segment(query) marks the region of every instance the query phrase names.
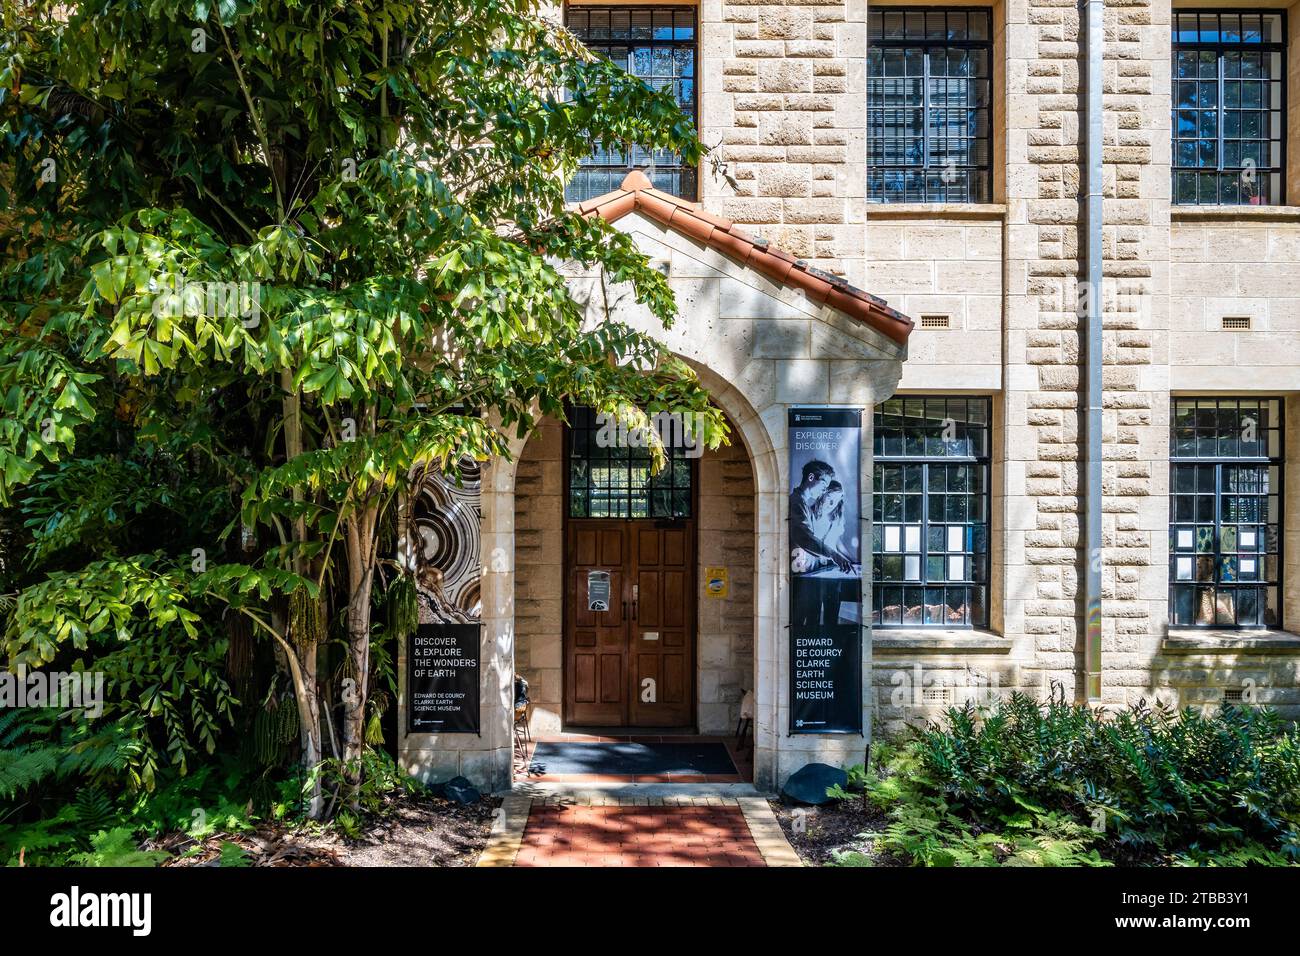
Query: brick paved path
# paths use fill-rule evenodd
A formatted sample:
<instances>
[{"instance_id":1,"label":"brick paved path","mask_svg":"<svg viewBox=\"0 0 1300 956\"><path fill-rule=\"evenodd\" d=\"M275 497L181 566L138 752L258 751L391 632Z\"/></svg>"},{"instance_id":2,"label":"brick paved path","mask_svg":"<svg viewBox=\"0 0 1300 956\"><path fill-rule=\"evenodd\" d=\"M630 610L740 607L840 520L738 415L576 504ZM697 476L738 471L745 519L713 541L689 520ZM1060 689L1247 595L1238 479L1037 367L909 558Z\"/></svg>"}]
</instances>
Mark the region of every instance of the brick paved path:
<instances>
[{"instance_id":1,"label":"brick paved path","mask_svg":"<svg viewBox=\"0 0 1300 956\"><path fill-rule=\"evenodd\" d=\"M549 806L532 807L515 866L591 866L638 867L661 866L766 866L739 806Z\"/></svg>"},{"instance_id":2,"label":"brick paved path","mask_svg":"<svg viewBox=\"0 0 1300 956\"><path fill-rule=\"evenodd\" d=\"M633 786L608 789L566 788L513 792L505 796L488 845L478 861L479 866L603 866L654 867L679 866L801 866L801 862L786 838L766 799L757 793L730 794L727 787L668 785L656 788Z\"/></svg>"}]
</instances>

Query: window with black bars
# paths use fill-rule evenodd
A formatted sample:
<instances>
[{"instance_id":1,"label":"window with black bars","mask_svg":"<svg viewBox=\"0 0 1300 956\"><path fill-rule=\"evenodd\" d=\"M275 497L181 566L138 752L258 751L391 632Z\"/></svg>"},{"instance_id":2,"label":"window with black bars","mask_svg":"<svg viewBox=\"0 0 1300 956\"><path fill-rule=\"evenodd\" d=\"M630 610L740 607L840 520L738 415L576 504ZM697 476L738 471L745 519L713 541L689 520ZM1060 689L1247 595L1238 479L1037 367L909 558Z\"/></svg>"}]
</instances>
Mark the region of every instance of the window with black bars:
<instances>
[{"instance_id":1,"label":"window with black bars","mask_svg":"<svg viewBox=\"0 0 1300 956\"><path fill-rule=\"evenodd\" d=\"M1280 602L1282 544L1280 536L1283 456L1282 401L1276 398L1179 398L1172 399L1169 558L1169 621L1172 626L1228 628L1278 628L1282 626Z\"/></svg>"},{"instance_id":2,"label":"window with black bars","mask_svg":"<svg viewBox=\"0 0 1300 956\"><path fill-rule=\"evenodd\" d=\"M670 91L680 108L694 119L696 111L697 37L696 8L688 6L656 7L611 6L570 6L566 15L566 26L593 52L608 58L655 89ZM650 151L635 146L628 149L598 150L585 159L565 190L567 201L583 201L617 189L630 169L646 170L655 188L686 199L697 198L696 168L683 164L679 155L667 150Z\"/></svg>"},{"instance_id":3,"label":"window with black bars","mask_svg":"<svg viewBox=\"0 0 1300 956\"><path fill-rule=\"evenodd\" d=\"M887 7L868 10L867 199L877 202L949 202L984 203L992 200L992 11L978 8L944 9Z\"/></svg>"},{"instance_id":4,"label":"window with black bars","mask_svg":"<svg viewBox=\"0 0 1300 956\"><path fill-rule=\"evenodd\" d=\"M1285 133L1285 14L1279 11L1195 11L1175 11L1173 25L1172 102L1173 202L1183 204L1226 205L1264 205L1284 203Z\"/></svg>"},{"instance_id":5,"label":"window with black bars","mask_svg":"<svg viewBox=\"0 0 1300 956\"><path fill-rule=\"evenodd\" d=\"M574 518L642 518L683 519L692 516L694 470L690 450L679 443L665 442L666 465L659 473L651 474L651 452L645 441L633 432L621 430L613 420L604 420L589 406L570 410L569 449L569 517Z\"/></svg>"},{"instance_id":6,"label":"window with black bars","mask_svg":"<svg viewBox=\"0 0 1300 956\"><path fill-rule=\"evenodd\" d=\"M874 417L873 558L873 624L882 627L970 628L988 626L988 602L991 399L982 397L909 396L892 398L877 406Z\"/></svg>"}]
</instances>

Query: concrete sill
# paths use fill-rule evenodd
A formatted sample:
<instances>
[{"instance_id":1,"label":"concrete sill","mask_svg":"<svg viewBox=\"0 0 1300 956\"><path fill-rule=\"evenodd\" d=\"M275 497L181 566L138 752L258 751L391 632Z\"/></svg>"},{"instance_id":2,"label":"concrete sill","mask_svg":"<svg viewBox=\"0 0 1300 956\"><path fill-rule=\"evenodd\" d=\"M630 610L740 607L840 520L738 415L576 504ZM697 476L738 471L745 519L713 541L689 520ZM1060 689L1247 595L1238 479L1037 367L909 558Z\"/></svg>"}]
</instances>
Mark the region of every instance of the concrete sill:
<instances>
[{"instance_id":1,"label":"concrete sill","mask_svg":"<svg viewBox=\"0 0 1300 956\"><path fill-rule=\"evenodd\" d=\"M1006 204L930 203L870 203L866 203L866 218L869 224L872 220L889 219L915 219L919 218L940 220L951 219L1001 220L1005 217L1007 210Z\"/></svg>"},{"instance_id":2,"label":"concrete sill","mask_svg":"<svg viewBox=\"0 0 1300 956\"><path fill-rule=\"evenodd\" d=\"M957 629L949 630L914 629L872 629L872 651L911 653L965 654L980 653L985 654L1010 653L1012 640L989 631Z\"/></svg>"},{"instance_id":3,"label":"concrete sill","mask_svg":"<svg viewBox=\"0 0 1300 956\"><path fill-rule=\"evenodd\" d=\"M1209 628L1181 629L1171 630L1161 643L1161 650L1166 653L1235 653L1290 654L1300 652L1300 636L1286 631L1268 631L1264 630L1246 631L1220 630Z\"/></svg>"},{"instance_id":4,"label":"concrete sill","mask_svg":"<svg viewBox=\"0 0 1300 956\"><path fill-rule=\"evenodd\" d=\"M1173 222L1184 221L1248 222L1253 221L1276 222L1300 222L1300 206L1207 206L1171 205L1171 218Z\"/></svg>"}]
</instances>

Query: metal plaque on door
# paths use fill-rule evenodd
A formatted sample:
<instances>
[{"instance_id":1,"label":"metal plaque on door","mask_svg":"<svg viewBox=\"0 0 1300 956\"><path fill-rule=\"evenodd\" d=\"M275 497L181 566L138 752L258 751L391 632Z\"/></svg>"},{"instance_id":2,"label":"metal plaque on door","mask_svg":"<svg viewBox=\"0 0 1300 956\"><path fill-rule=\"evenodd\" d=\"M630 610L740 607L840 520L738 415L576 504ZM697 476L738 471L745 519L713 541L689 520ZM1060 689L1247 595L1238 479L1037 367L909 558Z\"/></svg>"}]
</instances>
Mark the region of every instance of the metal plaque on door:
<instances>
[{"instance_id":1,"label":"metal plaque on door","mask_svg":"<svg viewBox=\"0 0 1300 956\"><path fill-rule=\"evenodd\" d=\"M590 570L587 575L587 609L593 611L608 611L610 607L610 572L597 570Z\"/></svg>"}]
</instances>

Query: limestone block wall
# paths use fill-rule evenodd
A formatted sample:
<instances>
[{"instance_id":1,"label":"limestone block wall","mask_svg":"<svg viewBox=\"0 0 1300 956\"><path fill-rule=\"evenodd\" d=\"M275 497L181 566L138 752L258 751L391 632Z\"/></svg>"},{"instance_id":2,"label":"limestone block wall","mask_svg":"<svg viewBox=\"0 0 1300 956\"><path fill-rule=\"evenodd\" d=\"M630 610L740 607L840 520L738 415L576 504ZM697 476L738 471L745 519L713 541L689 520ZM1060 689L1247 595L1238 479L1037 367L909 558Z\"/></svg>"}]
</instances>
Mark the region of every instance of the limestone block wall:
<instances>
[{"instance_id":1,"label":"limestone block wall","mask_svg":"<svg viewBox=\"0 0 1300 956\"><path fill-rule=\"evenodd\" d=\"M1031 636L1040 680L1058 680L1074 695L1080 663L1080 575L1085 563L1080 527L1081 327L1076 306L1084 265L1081 259L1082 206L1079 14L1073 4L1012 0L1007 5L1007 247L1005 468L1008 509L1005 626L1008 633ZM1119 703L1148 682L1140 662L1153 656L1165 618L1164 558L1167 484L1167 362L1164 339L1168 305L1169 9L1138 0L1122 0L1105 10L1104 121L1104 289L1093 291L1104 300L1104 361L1103 648L1106 698Z\"/></svg>"},{"instance_id":2,"label":"limestone block wall","mask_svg":"<svg viewBox=\"0 0 1300 956\"><path fill-rule=\"evenodd\" d=\"M835 0L821 2L749 3L744 0L700 0L701 139L726 167L735 184L707 169L701 177L702 199L707 210L753 228L782 249L862 284L865 189L865 99L866 3Z\"/></svg>"},{"instance_id":3,"label":"limestone block wall","mask_svg":"<svg viewBox=\"0 0 1300 956\"><path fill-rule=\"evenodd\" d=\"M1004 207L997 205L966 208L947 206L938 211L873 206L868 213L866 287L920 323L925 315L943 316L949 319L948 329L915 328L909 341L909 354L900 383L900 390L978 390L988 394L1002 388L1003 238Z\"/></svg>"},{"instance_id":4,"label":"limestone block wall","mask_svg":"<svg viewBox=\"0 0 1300 956\"><path fill-rule=\"evenodd\" d=\"M518 463L514 497L516 574L515 628L516 632L515 668L530 683L530 731L536 736L558 733L561 729L563 681L563 557L565 544L563 521L563 428L559 421L547 417L529 437Z\"/></svg>"},{"instance_id":5,"label":"limestone block wall","mask_svg":"<svg viewBox=\"0 0 1300 956\"><path fill-rule=\"evenodd\" d=\"M1172 389L1183 392L1220 389L1276 393L1295 389L1300 382L1300 232L1300 215L1289 209L1261 207L1227 216L1222 209L1177 211L1171 230L1172 285L1170 334ZM1249 331L1224 331L1224 317L1242 317L1250 319Z\"/></svg>"},{"instance_id":6,"label":"limestone block wall","mask_svg":"<svg viewBox=\"0 0 1300 956\"><path fill-rule=\"evenodd\" d=\"M915 317L931 309L952 314L961 334L914 332L900 389L924 392L975 390L992 392L1001 445L994 453L994 516L1005 578L990 634L877 632L873 637L875 715L886 729L927 715L989 682L1041 693L1055 680L1077 697L1081 645L1079 576L1089 556L1082 553L1080 463L1082 330L1076 314L1083 264L1080 22L1076 4L1051 0L1007 0L1004 18L1004 83L1005 122L998 124L995 166L1005 164L1004 205L970 209L958 220L949 206L869 207L867 286L888 295ZM1106 3L1104 90L1104 418L1103 687L1109 704L1157 696L1183 704L1218 703L1227 689L1297 714L1296 638L1211 632L1170 632L1167 626L1168 418L1171 393L1286 394L1288 454L1286 501L1300 501L1295 418L1300 377L1300 217L1293 208L1177 208L1169 204L1170 122L1170 4L1116 0ZM971 221L982 214L1000 222L1001 300L989 311L1000 336L999 375L985 369L984 344L970 337L971 291L982 289L970 249ZM1284 621L1292 632L1300 618L1300 508L1284 508ZM1250 317L1251 331L1224 332L1224 315ZM961 281L944 286L941 275L967 269ZM1298 81L1293 49L1290 86Z\"/></svg>"},{"instance_id":7,"label":"limestone block wall","mask_svg":"<svg viewBox=\"0 0 1300 956\"><path fill-rule=\"evenodd\" d=\"M1294 503L1300 502L1300 395L1293 393L1287 397L1284 406L1285 427L1284 438L1287 455L1284 485L1284 501L1293 503L1283 511L1283 547L1284 551L1282 600L1284 625L1291 631L1300 631L1300 507Z\"/></svg>"},{"instance_id":8,"label":"limestone block wall","mask_svg":"<svg viewBox=\"0 0 1300 956\"><path fill-rule=\"evenodd\" d=\"M697 720L701 734L734 734L743 693L754 688L754 584L755 484L748 451L739 435L733 431L733 443L716 451L706 450L698 465L698 556ZM715 598L707 594L705 568L724 567L728 574L728 596Z\"/></svg>"}]
</instances>

